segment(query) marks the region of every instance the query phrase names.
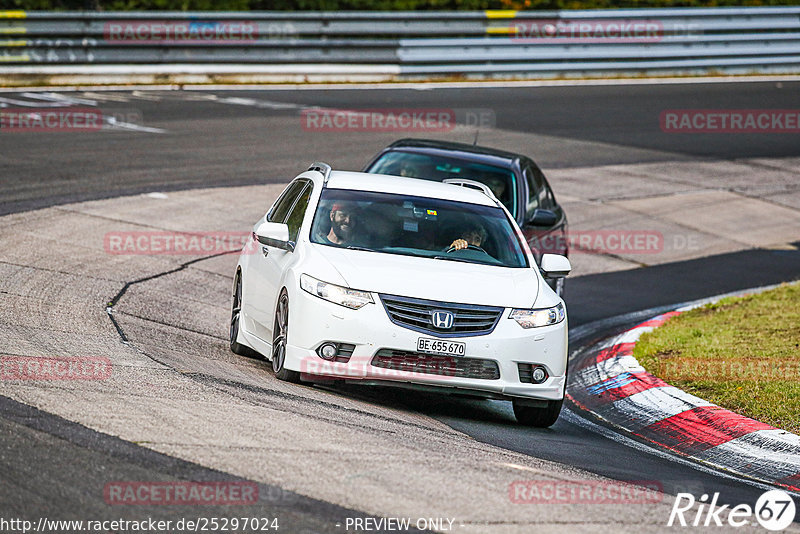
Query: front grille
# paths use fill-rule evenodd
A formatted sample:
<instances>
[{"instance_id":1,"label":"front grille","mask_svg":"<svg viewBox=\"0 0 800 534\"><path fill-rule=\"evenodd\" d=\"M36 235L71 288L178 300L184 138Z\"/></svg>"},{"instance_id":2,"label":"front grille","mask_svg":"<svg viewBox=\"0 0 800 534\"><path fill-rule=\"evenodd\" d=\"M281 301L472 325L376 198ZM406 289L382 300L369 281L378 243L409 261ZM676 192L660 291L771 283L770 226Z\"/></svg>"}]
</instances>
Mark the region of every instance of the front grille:
<instances>
[{"instance_id":1,"label":"front grille","mask_svg":"<svg viewBox=\"0 0 800 534\"><path fill-rule=\"evenodd\" d=\"M380 298L392 322L403 327L439 337L452 337L482 335L492 332L503 312L503 307L482 306L456 303L450 303L381 294ZM444 311L451 312L454 316L454 322L452 327L448 329L436 329L432 321L432 316L435 311Z\"/></svg>"},{"instance_id":2,"label":"front grille","mask_svg":"<svg viewBox=\"0 0 800 534\"><path fill-rule=\"evenodd\" d=\"M495 380L500 379L499 366L494 360L434 355L388 349L380 349L370 362L372 366L399 371L445 376L450 377Z\"/></svg>"}]
</instances>

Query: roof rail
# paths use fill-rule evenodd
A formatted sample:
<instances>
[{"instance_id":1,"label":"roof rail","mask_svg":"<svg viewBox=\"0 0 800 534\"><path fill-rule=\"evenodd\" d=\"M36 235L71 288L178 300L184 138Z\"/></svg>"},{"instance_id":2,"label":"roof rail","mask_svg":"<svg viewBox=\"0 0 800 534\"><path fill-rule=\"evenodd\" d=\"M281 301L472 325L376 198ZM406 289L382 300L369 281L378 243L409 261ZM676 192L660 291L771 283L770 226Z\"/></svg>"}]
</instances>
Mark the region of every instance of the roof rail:
<instances>
[{"instance_id":1,"label":"roof rail","mask_svg":"<svg viewBox=\"0 0 800 534\"><path fill-rule=\"evenodd\" d=\"M443 180L443 183L478 190L482 192L494 201L499 202L498 200L488 185L474 180L459 178L450 178Z\"/></svg>"},{"instance_id":2,"label":"roof rail","mask_svg":"<svg viewBox=\"0 0 800 534\"><path fill-rule=\"evenodd\" d=\"M306 171L318 171L323 175L324 179L323 184L327 184L328 179L332 169L330 165L326 163L322 162L313 162Z\"/></svg>"}]
</instances>

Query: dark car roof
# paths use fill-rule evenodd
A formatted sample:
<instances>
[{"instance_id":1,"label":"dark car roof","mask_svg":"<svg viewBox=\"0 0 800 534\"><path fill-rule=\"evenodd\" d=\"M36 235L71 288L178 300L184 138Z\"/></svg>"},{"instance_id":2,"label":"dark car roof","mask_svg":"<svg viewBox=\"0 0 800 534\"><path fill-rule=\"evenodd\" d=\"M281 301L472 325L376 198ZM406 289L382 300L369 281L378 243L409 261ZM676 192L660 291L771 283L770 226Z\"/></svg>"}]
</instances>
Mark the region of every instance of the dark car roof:
<instances>
[{"instance_id":1,"label":"dark car roof","mask_svg":"<svg viewBox=\"0 0 800 534\"><path fill-rule=\"evenodd\" d=\"M444 141L407 138L396 141L388 146L386 150L395 149L400 149L418 152L434 153L455 155L452 152L458 152L457 156L463 159L478 160L489 162L496 164L503 163L510 165L514 160L525 157L517 154L487 147Z\"/></svg>"}]
</instances>

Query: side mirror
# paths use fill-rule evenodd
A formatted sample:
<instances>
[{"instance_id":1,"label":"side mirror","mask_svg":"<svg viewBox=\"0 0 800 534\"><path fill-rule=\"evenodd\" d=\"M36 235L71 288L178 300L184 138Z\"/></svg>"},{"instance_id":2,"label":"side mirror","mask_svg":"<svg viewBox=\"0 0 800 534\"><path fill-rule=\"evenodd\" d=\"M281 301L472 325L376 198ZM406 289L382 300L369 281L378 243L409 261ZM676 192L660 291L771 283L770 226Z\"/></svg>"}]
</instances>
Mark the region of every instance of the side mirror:
<instances>
[{"instance_id":1,"label":"side mirror","mask_svg":"<svg viewBox=\"0 0 800 534\"><path fill-rule=\"evenodd\" d=\"M536 226L551 226L555 225L558 219L556 213L550 210L537 208L534 211L532 215L526 222L529 224Z\"/></svg>"},{"instance_id":2,"label":"side mirror","mask_svg":"<svg viewBox=\"0 0 800 534\"><path fill-rule=\"evenodd\" d=\"M553 279L564 278L571 272L571 264L567 257L561 255L551 254L543 254L540 268L545 277Z\"/></svg>"},{"instance_id":3,"label":"side mirror","mask_svg":"<svg viewBox=\"0 0 800 534\"><path fill-rule=\"evenodd\" d=\"M294 242L289 241L289 233L288 226L282 223L268 222L264 222L256 229L256 238L261 244L290 251L294 250L295 246Z\"/></svg>"}]
</instances>

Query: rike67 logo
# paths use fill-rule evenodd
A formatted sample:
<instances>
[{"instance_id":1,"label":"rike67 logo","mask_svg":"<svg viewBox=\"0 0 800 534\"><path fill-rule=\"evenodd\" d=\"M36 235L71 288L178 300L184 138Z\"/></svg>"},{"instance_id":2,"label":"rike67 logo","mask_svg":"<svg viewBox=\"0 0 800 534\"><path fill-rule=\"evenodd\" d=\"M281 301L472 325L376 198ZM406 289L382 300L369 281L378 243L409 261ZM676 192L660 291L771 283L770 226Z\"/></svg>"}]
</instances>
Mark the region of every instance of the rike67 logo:
<instances>
[{"instance_id":1,"label":"rike67 logo","mask_svg":"<svg viewBox=\"0 0 800 534\"><path fill-rule=\"evenodd\" d=\"M704 494L697 500L691 493L678 493L668 521L667 526L696 527L700 526L707 527L741 527L749 525L754 525L753 516L758 524L770 531L780 531L786 529L795 520L796 508L794 500L787 492L778 489L768 491L760 496L753 507L747 504L740 504L733 507L718 504L719 493L714 493L710 501L708 494Z\"/></svg>"}]
</instances>

